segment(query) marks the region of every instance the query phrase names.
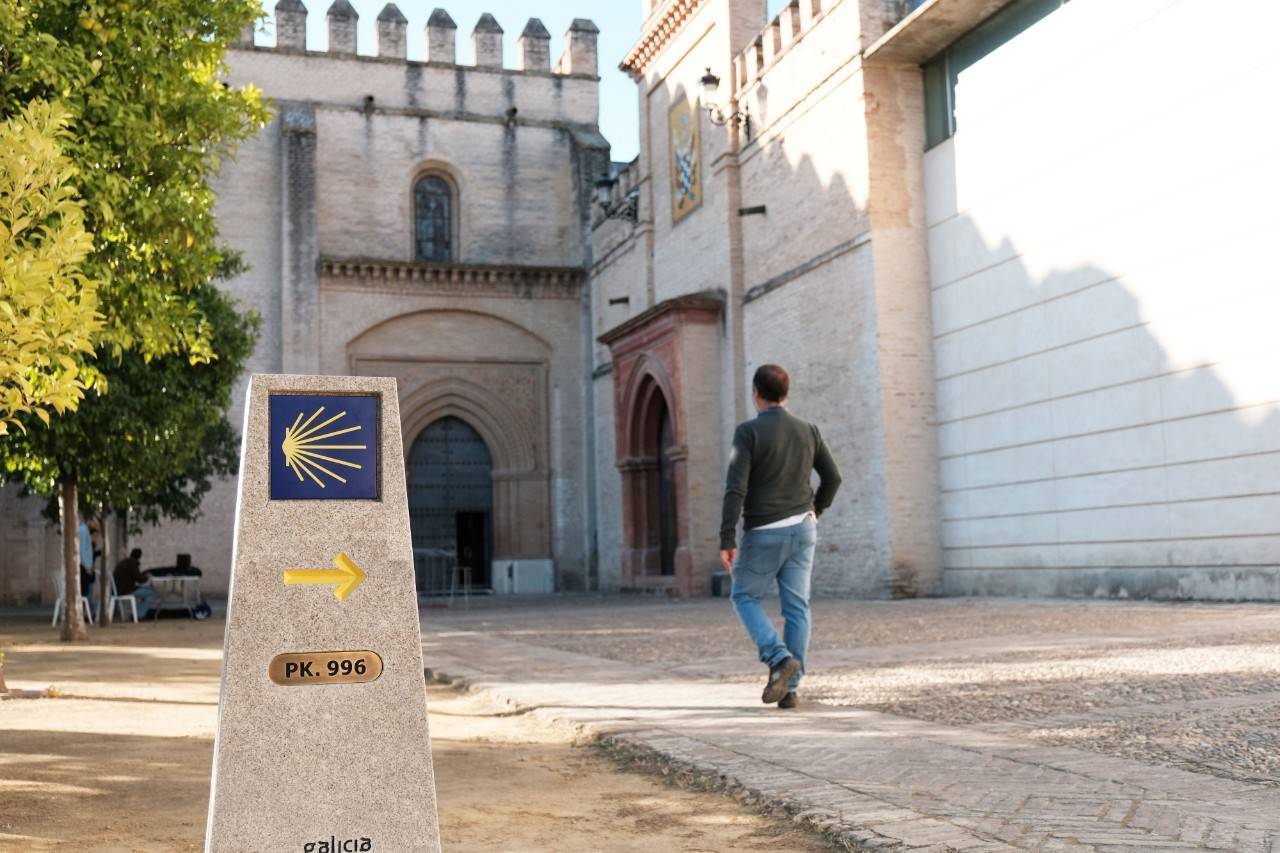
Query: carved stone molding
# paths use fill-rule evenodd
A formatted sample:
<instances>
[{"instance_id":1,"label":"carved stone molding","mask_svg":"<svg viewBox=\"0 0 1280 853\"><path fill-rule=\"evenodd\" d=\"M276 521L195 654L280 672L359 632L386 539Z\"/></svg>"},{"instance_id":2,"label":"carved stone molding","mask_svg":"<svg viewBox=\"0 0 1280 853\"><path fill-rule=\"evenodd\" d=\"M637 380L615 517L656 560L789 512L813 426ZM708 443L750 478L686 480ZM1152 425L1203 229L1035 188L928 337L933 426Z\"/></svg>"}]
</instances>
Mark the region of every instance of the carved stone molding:
<instances>
[{"instance_id":1,"label":"carved stone molding","mask_svg":"<svg viewBox=\"0 0 1280 853\"><path fill-rule=\"evenodd\" d=\"M646 28L641 38L618 67L638 81L652 61L677 34L692 15L707 0L669 0L666 6L654 20L653 25Z\"/></svg>"},{"instance_id":2,"label":"carved stone molding","mask_svg":"<svg viewBox=\"0 0 1280 853\"><path fill-rule=\"evenodd\" d=\"M319 263L322 286L328 288L403 293L426 293L528 299L579 299L586 274L581 268L530 267L507 265L451 264L425 264L379 260L322 258Z\"/></svg>"}]
</instances>

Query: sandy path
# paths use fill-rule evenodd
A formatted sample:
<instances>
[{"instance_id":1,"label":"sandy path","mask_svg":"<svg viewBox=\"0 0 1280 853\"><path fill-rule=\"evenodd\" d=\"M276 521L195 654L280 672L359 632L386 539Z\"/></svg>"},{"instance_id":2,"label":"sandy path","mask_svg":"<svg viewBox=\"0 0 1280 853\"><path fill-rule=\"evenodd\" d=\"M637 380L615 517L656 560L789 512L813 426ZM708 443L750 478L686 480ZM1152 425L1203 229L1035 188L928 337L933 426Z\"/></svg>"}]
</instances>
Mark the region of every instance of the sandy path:
<instances>
[{"instance_id":1,"label":"sandy path","mask_svg":"<svg viewBox=\"0 0 1280 853\"><path fill-rule=\"evenodd\" d=\"M52 630L33 621L0 629L0 646L6 653L5 674L11 688L57 687L59 699L0 701L0 851L195 851L202 846L216 710L223 624L173 621L96 630L90 645L66 646L56 642ZM823 843L784 824L750 814L725 797L676 790L646 776L622 772L594 750L573 746L565 735L446 687L432 687L429 699L443 841L449 851L620 851L823 850Z\"/></svg>"}]
</instances>

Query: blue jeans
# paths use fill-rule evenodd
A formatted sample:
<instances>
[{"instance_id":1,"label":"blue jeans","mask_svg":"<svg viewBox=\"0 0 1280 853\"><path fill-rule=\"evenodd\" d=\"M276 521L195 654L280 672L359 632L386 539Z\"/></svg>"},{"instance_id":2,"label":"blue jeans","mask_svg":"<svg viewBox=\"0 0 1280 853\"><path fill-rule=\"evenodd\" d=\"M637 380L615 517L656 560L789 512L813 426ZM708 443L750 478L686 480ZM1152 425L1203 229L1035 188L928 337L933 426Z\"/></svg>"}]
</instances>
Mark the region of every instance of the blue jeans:
<instances>
[{"instance_id":1,"label":"blue jeans","mask_svg":"<svg viewBox=\"0 0 1280 853\"><path fill-rule=\"evenodd\" d=\"M144 585L140 585L131 593L136 599L139 620L145 618L150 612L153 605L158 599L158 593L154 588Z\"/></svg>"},{"instance_id":2,"label":"blue jeans","mask_svg":"<svg viewBox=\"0 0 1280 853\"><path fill-rule=\"evenodd\" d=\"M809 601L812 567L817 538L815 521L811 517L800 523L784 528L745 531L735 563L732 581L732 601L739 618L759 652L759 660L772 667L790 655L801 664L801 669L787 689L795 691L802 675L811 632ZM782 642L761 603L776 581L785 625Z\"/></svg>"}]
</instances>

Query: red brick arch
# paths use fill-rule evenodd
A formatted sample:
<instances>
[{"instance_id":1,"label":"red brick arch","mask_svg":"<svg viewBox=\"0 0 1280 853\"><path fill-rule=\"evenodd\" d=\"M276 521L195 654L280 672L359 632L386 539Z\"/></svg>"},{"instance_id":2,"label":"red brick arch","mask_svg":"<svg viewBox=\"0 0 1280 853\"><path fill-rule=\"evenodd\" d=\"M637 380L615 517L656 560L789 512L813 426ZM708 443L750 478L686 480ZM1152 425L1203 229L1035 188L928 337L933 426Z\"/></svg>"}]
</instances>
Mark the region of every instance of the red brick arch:
<instances>
[{"instance_id":1,"label":"red brick arch","mask_svg":"<svg viewBox=\"0 0 1280 853\"><path fill-rule=\"evenodd\" d=\"M723 303L709 296L679 298L660 304L600 337L610 347L613 363L616 456L622 482L623 546L621 571L623 588L664 589L681 596L706 592L708 571L695 569L693 564L689 459L686 432L689 417L682 391L687 373L700 367L684 364L681 337L686 325L717 323ZM656 489L660 488L659 471L665 465L670 467L674 508L674 574L662 574L659 529L661 520ZM671 423L671 444L663 451L659 441L660 418L664 409Z\"/></svg>"}]
</instances>

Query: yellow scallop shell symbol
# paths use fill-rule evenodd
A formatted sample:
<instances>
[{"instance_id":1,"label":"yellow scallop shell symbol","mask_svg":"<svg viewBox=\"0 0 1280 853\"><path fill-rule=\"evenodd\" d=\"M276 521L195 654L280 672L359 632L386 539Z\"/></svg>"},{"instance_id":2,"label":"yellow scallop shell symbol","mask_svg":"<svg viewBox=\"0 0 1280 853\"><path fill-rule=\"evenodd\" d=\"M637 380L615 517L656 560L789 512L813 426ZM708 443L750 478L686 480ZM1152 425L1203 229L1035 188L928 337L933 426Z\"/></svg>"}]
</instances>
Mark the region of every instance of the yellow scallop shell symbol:
<instances>
[{"instance_id":1,"label":"yellow scallop shell symbol","mask_svg":"<svg viewBox=\"0 0 1280 853\"><path fill-rule=\"evenodd\" d=\"M325 444L319 443L362 429L359 425L322 432L327 427L340 421L348 412L343 411L312 427L312 423L325 411L322 405L303 423L301 411L292 425L285 430L282 445L286 465L303 481L305 474L321 488L326 486L316 472L345 484L346 479L321 463L358 469L363 466L349 460L326 454L366 450L368 446L361 444Z\"/></svg>"}]
</instances>

